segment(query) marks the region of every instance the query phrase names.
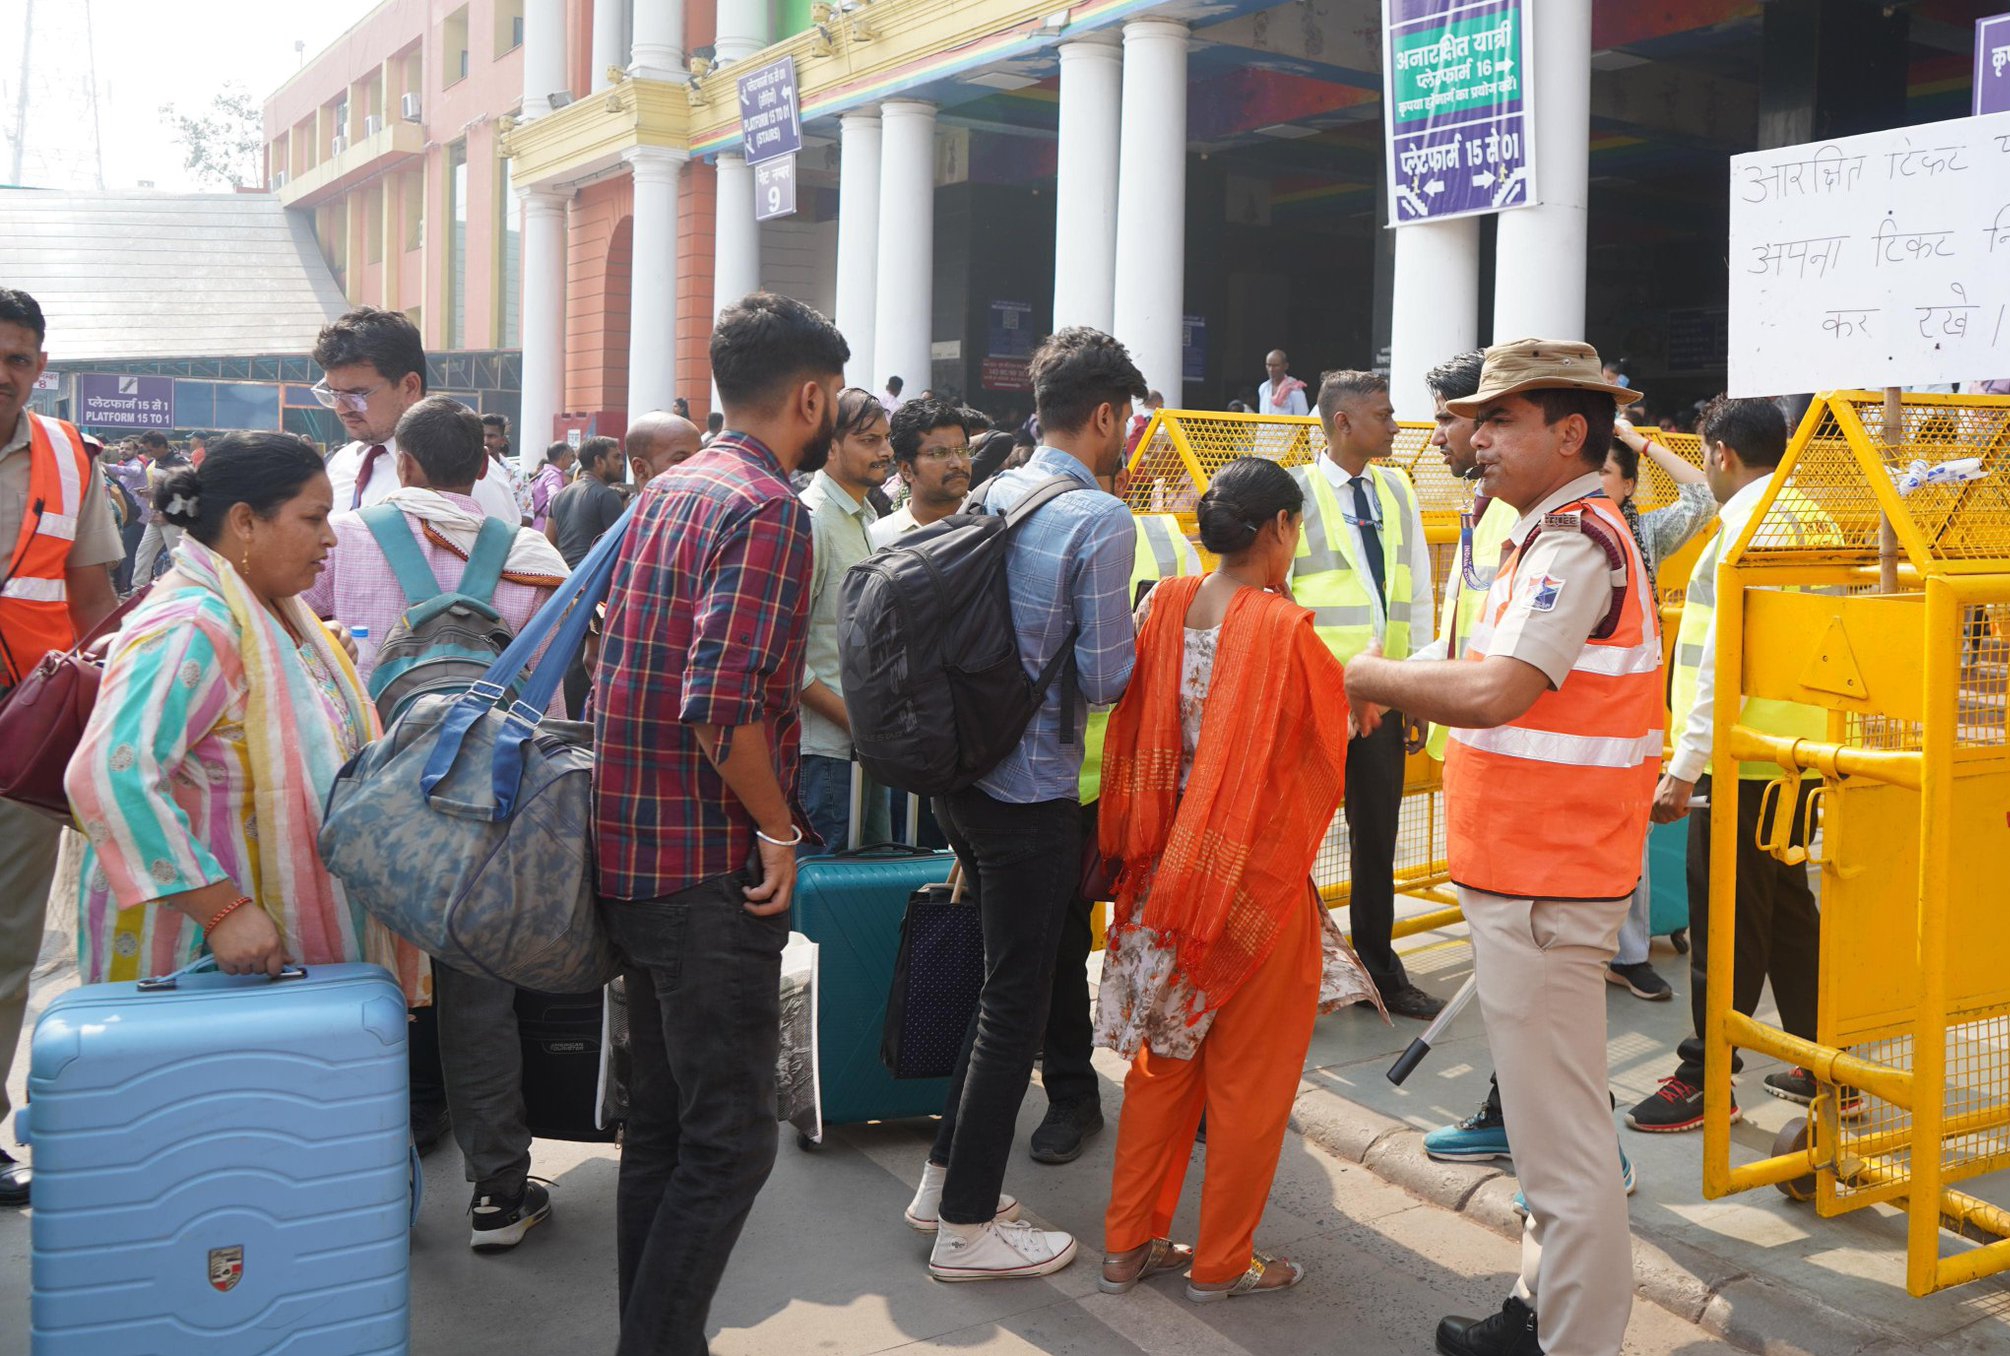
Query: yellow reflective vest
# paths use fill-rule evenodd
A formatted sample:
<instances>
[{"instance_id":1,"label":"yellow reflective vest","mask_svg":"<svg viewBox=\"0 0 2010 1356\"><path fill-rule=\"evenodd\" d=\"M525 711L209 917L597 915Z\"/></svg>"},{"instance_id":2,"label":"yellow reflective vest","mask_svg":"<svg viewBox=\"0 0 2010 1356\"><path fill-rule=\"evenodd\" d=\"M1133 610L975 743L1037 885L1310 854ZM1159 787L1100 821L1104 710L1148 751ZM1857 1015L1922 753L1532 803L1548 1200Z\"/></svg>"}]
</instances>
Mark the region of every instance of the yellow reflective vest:
<instances>
[{"instance_id":1,"label":"yellow reflective vest","mask_svg":"<svg viewBox=\"0 0 2010 1356\"><path fill-rule=\"evenodd\" d=\"M1291 588L1296 601L1314 612L1315 631L1343 665L1364 651L1374 638L1373 577L1357 573L1347 557L1346 540L1352 504L1344 505L1317 463L1289 468L1304 494L1302 533L1292 567ZM1383 654L1390 659L1405 659L1411 651L1408 615L1415 585L1406 559L1405 538L1417 509L1414 489L1405 473L1394 467L1372 463L1367 471L1375 483L1381 520L1379 531L1385 566L1387 624L1382 639Z\"/></svg>"},{"instance_id":2,"label":"yellow reflective vest","mask_svg":"<svg viewBox=\"0 0 2010 1356\"><path fill-rule=\"evenodd\" d=\"M1480 584L1477 588L1466 581L1462 558L1465 543L1455 550L1446 581L1442 606L1454 609L1453 643L1456 649L1445 658L1458 659L1465 655L1476 627L1480 624L1486 602L1501 559L1502 547L1508 542L1519 517L1513 507L1499 500L1490 500L1471 533L1471 567ZM1444 761L1449 727L1432 725L1426 746L1430 757Z\"/></svg>"},{"instance_id":3,"label":"yellow reflective vest","mask_svg":"<svg viewBox=\"0 0 2010 1356\"><path fill-rule=\"evenodd\" d=\"M1141 586L1161 579L1202 573L1203 564L1198 553L1182 532L1178 518L1171 514L1134 514L1137 531L1134 563L1131 578L1131 597L1136 600ZM1079 782L1079 800L1085 805L1099 798L1100 776L1108 711L1094 711L1089 714L1083 736L1083 762Z\"/></svg>"},{"instance_id":4,"label":"yellow reflective vest","mask_svg":"<svg viewBox=\"0 0 2010 1356\"><path fill-rule=\"evenodd\" d=\"M1674 650L1670 708L1672 734L1678 744L1696 701L1701 665L1716 662L1706 643L1711 634L1718 588L1717 570L1722 549L1732 532L1720 531L1705 545L1690 574ZM1746 697L1738 721L1749 728L1779 737L1821 740L1827 736L1827 715L1822 709L1801 703ZM1840 545L1839 533L1818 506L1797 490L1782 486L1768 513L1785 518L1797 542L1811 546ZM1777 765L1767 762L1739 764L1740 780L1774 780L1782 771Z\"/></svg>"}]
</instances>

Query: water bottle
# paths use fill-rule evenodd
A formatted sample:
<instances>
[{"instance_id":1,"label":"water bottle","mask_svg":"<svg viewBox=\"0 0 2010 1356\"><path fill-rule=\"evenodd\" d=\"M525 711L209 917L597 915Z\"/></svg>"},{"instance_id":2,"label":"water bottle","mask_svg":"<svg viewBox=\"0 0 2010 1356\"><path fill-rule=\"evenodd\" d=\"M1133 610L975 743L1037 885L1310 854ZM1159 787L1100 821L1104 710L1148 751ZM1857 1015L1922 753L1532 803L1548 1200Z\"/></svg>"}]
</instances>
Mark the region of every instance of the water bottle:
<instances>
[{"instance_id":1,"label":"water bottle","mask_svg":"<svg viewBox=\"0 0 2010 1356\"><path fill-rule=\"evenodd\" d=\"M356 648L356 665L359 675L367 680L374 668L376 649L369 626L350 626L350 634Z\"/></svg>"}]
</instances>

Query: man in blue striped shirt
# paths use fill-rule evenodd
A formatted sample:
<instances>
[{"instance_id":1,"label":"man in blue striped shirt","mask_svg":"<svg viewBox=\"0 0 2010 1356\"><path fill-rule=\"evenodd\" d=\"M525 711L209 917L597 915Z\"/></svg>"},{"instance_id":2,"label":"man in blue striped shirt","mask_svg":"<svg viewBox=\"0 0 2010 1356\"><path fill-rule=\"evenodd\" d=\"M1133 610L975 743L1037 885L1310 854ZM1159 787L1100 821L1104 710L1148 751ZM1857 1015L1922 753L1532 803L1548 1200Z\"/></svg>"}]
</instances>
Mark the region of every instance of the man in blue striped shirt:
<instances>
[{"instance_id":1,"label":"man in blue striped shirt","mask_svg":"<svg viewBox=\"0 0 2010 1356\"><path fill-rule=\"evenodd\" d=\"M1078 791L1087 703L1114 703L1131 677L1135 643L1128 593L1137 531L1125 504L1100 488L1120 467L1133 402L1147 394L1144 380L1122 345L1108 335L1077 326L1042 343L1030 365L1044 443L1025 466L996 475L984 496L986 512L1004 513L1056 476L1081 486L1049 502L1015 531L1007 546L1006 569L1021 662L1032 679L1072 640L1073 661L1054 684L1016 749L973 787L937 798L936 817L974 880L984 939L986 978L972 1035L958 1063L933 1148L907 1218L913 1228L937 1234L929 1271L941 1280L985 1280L1050 1274L1072 1262L1077 1245L1070 1235L1017 1222L1018 1203L1000 1192L1006 1163L1049 1006L1060 926L1080 875L1081 837Z\"/></svg>"}]
</instances>

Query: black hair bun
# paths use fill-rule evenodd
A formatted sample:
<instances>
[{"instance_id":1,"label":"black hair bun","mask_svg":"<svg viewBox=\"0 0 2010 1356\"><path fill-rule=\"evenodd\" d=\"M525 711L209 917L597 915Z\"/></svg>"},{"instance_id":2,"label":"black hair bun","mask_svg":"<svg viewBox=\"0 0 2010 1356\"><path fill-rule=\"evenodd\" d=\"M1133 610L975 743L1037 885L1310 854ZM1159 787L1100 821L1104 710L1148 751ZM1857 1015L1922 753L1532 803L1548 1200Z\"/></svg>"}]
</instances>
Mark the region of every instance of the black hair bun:
<instances>
[{"instance_id":1,"label":"black hair bun","mask_svg":"<svg viewBox=\"0 0 2010 1356\"><path fill-rule=\"evenodd\" d=\"M168 524L186 529L195 526L201 518L201 484L199 472L193 466L182 466L163 478L156 486L152 498L154 507Z\"/></svg>"}]
</instances>

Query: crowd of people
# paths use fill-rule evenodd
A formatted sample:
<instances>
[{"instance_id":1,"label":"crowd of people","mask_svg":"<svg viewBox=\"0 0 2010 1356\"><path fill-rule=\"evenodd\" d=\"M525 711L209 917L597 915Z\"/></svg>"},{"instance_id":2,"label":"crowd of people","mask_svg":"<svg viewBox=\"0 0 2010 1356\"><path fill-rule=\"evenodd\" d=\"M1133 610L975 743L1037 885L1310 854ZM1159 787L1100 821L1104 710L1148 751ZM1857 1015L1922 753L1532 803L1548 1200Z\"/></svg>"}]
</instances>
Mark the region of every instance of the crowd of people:
<instances>
[{"instance_id":1,"label":"crowd of people","mask_svg":"<svg viewBox=\"0 0 2010 1356\"><path fill-rule=\"evenodd\" d=\"M961 510L1000 515L1061 483L1007 540L1004 568L1022 668L1067 667L1003 760L928 808L969 878L984 937L985 981L905 1223L931 1237L928 1273L947 1282L1049 1275L1074 1261L1077 1240L1028 1221L1005 1186L1018 1112L1038 1062L1048 1108L1029 1145L1037 1162L1068 1163L1104 1125L1094 1047L1128 1060L1097 1284L1111 1294L1174 1271L1197 1304L1291 1289L1306 1269L1254 1244L1316 1016L1353 1006L1364 1021L1437 1015L1390 945L1407 726L1444 760L1450 868L1470 930L1497 1078L1485 1108L1426 1142L1451 1159L1514 1155L1528 1211L1520 1281L1497 1314L1442 1321L1443 1353L1617 1352L1631 1301L1627 1163L1612 1128L1605 1066L1606 986L1669 998L1646 958L1647 826L1691 814L1692 998L1701 1032L1715 551L1692 574L1674 672L1677 757L1661 772L1664 672L1653 572L1718 512L1735 528L1785 448L1785 420L1768 401L1716 401L1704 412L1701 473L1642 436L1620 413L1636 398L1583 343L1534 339L1452 356L1430 373L1435 449L1476 493L1437 607L1415 486L1385 460L1397 430L1386 378L1353 370L1299 383L1274 351L1260 405L1319 418L1326 451L1308 466L1247 455L1218 470L1195 508L1203 561L1172 515L1132 512L1123 473L1150 391L1121 343L1093 329L1063 329L1032 355L1033 419L1010 429L937 394L845 387L846 339L807 305L759 292L723 309L710 342L720 409L702 430L685 410L638 415L623 437L552 443L534 476L517 474L506 421L429 394L420 335L402 314L360 307L321 332L319 393L352 438L326 456L286 433L228 433L187 459L162 440L94 457L73 428L25 409L46 329L32 297L0 290L0 521L25 522L0 604L8 686L112 610L119 568L153 587L123 620L66 790L85 840L78 959L86 983L163 973L206 950L231 974L367 959L396 975L411 1007L411 1134L422 1152L452 1132L470 1185L471 1246L511 1249L552 1211L532 1168L512 989L418 954L347 899L312 847L334 773L395 716L399 666L379 650L430 589L476 594L509 632L520 631L627 512L611 593L550 714L592 720L595 757L592 840L602 916L624 960L631 1072L615 1219L622 1353L703 1353L708 1306L774 1158L779 971L800 858L894 836L897 792L860 774L840 661L838 586L848 568ZM1736 1005L1749 1014L1769 973L1788 1029L1810 1037L1818 917L1801 881L1763 853L1740 850ZM58 843L55 822L0 801L0 1063L14 1050ZM1700 1041L1685 1042L1678 1071L1627 1117L1636 1130L1683 1130L1700 1123ZM1348 830L1351 936L1339 933L1310 878L1337 812ZM1209 1144L1197 1238L1176 1242L1171 1228L1197 1134ZM1675 503L1644 514L1631 501L1644 457L1679 483ZM1089 994L1090 908L1113 900L1099 996ZM111 481L150 508L139 537L120 541ZM0 1153L3 1199L28 1201L30 1170ZM1768 1078L1768 1091L1807 1101L1815 1081L1801 1069ZM1735 805L1748 847L1763 811L1752 780ZM1798 729L1803 709L1748 710L1761 729Z\"/></svg>"}]
</instances>

